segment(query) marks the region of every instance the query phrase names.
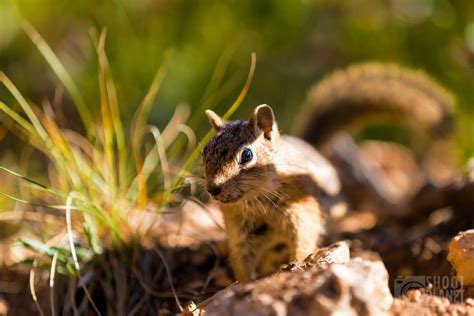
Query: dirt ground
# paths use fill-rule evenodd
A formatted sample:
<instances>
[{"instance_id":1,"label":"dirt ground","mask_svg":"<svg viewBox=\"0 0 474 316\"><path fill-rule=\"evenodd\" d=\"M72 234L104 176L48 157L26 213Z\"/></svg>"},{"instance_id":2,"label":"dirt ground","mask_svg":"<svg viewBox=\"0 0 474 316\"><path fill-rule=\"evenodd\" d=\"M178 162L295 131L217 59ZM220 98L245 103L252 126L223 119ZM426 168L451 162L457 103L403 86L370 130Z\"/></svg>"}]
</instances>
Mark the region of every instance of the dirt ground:
<instances>
[{"instance_id":1,"label":"dirt ground","mask_svg":"<svg viewBox=\"0 0 474 316\"><path fill-rule=\"evenodd\" d=\"M144 223L153 223L148 234L125 250L110 250L84 267L83 278L80 283L75 277L58 277L52 291L48 285L48 271L38 270L35 277L36 290L39 305L45 314L50 314L53 308L56 314L96 314L84 291L85 287L101 313L110 315L131 314L143 315L156 314L162 315L179 313L191 301L201 309L214 300L216 293L231 286L235 286L233 273L227 261L228 252L222 220L216 205L199 203L189 200L179 211L159 216L152 214L140 214L134 223L139 227ZM399 315L474 315L474 289L466 287L447 288L433 280L440 278L455 279L455 271L447 259L449 242L460 231L471 229L474 225L474 183L470 175L459 175L440 184L428 181L419 181L417 191L409 197L400 193L403 208L396 208L396 204L384 204L372 196L370 191L364 192L366 199L360 201L358 209L347 212L328 214L327 221L328 230L322 246L345 240L349 246L351 258L359 257L369 260L381 260L388 273L388 287L394 297L388 314ZM0 271L0 315L31 315L40 313L32 300L29 282L30 267L26 266L3 267ZM422 288L401 294L396 283L408 276L422 276L425 281ZM310 278L298 286L307 287L315 280ZM404 175L412 174L408 167ZM253 295L248 291L240 296ZM296 271L287 271L281 273L299 273ZM397 181L387 176L388 181ZM280 282L286 282L282 276Z\"/></svg>"}]
</instances>

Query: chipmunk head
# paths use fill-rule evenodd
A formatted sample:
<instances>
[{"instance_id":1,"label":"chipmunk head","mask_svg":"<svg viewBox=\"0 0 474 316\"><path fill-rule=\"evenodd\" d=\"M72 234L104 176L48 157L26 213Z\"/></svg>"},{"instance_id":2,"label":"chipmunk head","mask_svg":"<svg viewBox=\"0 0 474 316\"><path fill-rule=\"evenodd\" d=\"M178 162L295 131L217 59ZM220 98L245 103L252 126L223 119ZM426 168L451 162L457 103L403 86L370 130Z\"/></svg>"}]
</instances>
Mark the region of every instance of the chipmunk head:
<instances>
[{"instance_id":1,"label":"chipmunk head","mask_svg":"<svg viewBox=\"0 0 474 316\"><path fill-rule=\"evenodd\" d=\"M276 173L272 163L274 148L279 138L279 134L273 111L269 105L259 105L254 110L247 121L242 120L225 122L213 111L207 110L206 114L215 131L213 136L204 148L202 154L207 191L217 200L223 203L233 203L242 200L250 200L258 196L267 195L274 191Z\"/></svg>"}]
</instances>

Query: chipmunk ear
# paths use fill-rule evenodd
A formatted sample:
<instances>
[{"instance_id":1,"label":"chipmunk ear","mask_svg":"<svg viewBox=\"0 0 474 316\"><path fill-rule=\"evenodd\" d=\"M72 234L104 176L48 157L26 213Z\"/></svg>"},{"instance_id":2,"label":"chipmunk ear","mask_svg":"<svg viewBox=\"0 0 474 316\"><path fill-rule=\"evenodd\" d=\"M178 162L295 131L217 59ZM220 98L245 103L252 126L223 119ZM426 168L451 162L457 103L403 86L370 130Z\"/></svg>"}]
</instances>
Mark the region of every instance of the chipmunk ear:
<instances>
[{"instance_id":1,"label":"chipmunk ear","mask_svg":"<svg viewBox=\"0 0 474 316\"><path fill-rule=\"evenodd\" d=\"M205 113L208 118L209 121L213 128L216 132L220 130L224 127L224 122L221 117L218 116L214 111L210 110L206 110Z\"/></svg>"},{"instance_id":2,"label":"chipmunk ear","mask_svg":"<svg viewBox=\"0 0 474 316\"><path fill-rule=\"evenodd\" d=\"M272 108L265 104L263 104L256 107L253 112L249 120L249 124L253 127L257 136L260 132L264 132L264 137L270 140L278 133L274 114Z\"/></svg>"}]
</instances>

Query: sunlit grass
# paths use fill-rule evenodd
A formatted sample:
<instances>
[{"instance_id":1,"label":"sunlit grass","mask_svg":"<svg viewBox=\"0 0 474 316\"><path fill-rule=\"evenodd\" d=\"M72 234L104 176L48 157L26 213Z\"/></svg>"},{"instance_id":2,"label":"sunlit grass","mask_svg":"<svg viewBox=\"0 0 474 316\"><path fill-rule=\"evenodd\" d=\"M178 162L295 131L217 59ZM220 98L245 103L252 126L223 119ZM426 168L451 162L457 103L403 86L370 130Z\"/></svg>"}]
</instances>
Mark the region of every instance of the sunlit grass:
<instances>
[{"instance_id":1,"label":"sunlit grass","mask_svg":"<svg viewBox=\"0 0 474 316\"><path fill-rule=\"evenodd\" d=\"M137 234L138 227L134 227L132 217L138 212L154 212L158 214L167 208L171 203L178 204L183 201L183 196L178 193L185 179L190 173L197 160L201 146L212 135L210 130L197 146L196 138L191 128L186 125L190 110L183 106L177 106L174 115L163 130L146 122L167 71L166 60L159 69L132 120L130 131L126 133L120 111L116 88L105 50L106 31L100 34L90 33L98 55L98 77L100 96L100 118L93 118L77 86L59 59L31 24L25 22L22 27L43 56L71 97L78 112L85 130L84 135L61 125L51 105L45 102L41 108L27 101L6 74L0 71L0 81L18 103L23 113L16 111L12 106L0 101L0 110L14 123L15 127L35 150L39 151L48 159L47 174L48 183L41 183L10 168L0 167L0 172L17 179L28 186L28 196L0 192L2 196L29 207L55 210L52 222L56 228L56 232L45 232L46 239L20 238L20 244L36 252L38 256L24 261L32 263L30 279L31 293L42 314L35 292L35 270L44 258L50 258L50 287L53 294L55 272L74 275L81 279L81 264L102 253L106 247L115 249L140 241L141 236ZM254 73L256 58L252 53L251 66L245 85L237 98L223 117L228 119L242 102L249 88ZM225 66L220 65L211 80L210 89L218 89ZM187 138L187 146L174 146L181 135ZM86 288L82 285L84 292L94 309L98 311ZM169 158L169 148L173 148L174 157ZM51 295L51 310L54 310L54 302ZM190 153L187 159L181 158L186 153Z\"/></svg>"}]
</instances>

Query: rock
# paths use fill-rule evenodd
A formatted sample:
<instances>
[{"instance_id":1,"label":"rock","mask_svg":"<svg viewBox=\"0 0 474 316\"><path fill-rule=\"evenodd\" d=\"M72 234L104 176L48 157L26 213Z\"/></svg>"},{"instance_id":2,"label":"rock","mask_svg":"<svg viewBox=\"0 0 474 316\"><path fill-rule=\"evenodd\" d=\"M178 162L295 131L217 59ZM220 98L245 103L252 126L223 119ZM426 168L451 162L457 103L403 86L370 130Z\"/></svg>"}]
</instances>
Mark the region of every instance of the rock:
<instances>
[{"instance_id":1,"label":"rock","mask_svg":"<svg viewBox=\"0 0 474 316\"><path fill-rule=\"evenodd\" d=\"M338 243L330 247L322 249L310 257L296 269L275 274L266 278L242 285L234 285L217 293L214 298L204 308L206 315L338 315L385 315L391 307L393 299L388 286L388 273L381 261L369 261L359 258L348 260L348 252L346 243Z\"/></svg>"},{"instance_id":2,"label":"rock","mask_svg":"<svg viewBox=\"0 0 474 316\"><path fill-rule=\"evenodd\" d=\"M396 316L401 316L416 315L420 316L443 315L448 315L469 316L474 315L474 307L469 302L469 297L465 303L450 303L447 298L434 296L422 293L417 290L406 293L409 295L395 299L390 310L390 314ZM416 300L409 294L413 292L416 293ZM414 292L418 291L418 293Z\"/></svg>"},{"instance_id":3,"label":"rock","mask_svg":"<svg viewBox=\"0 0 474 316\"><path fill-rule=\"evenodd\" d=\"M345 263L349 262L350 258L350 253L349 248L346 242L341 241L333 244L327 247L319 248L315 253L311 254L301 262L293 262L289 264L282 268L282 271L309 270L307 269L313 268L321 270L327 268L329 264L338 263Z\"/></svg>"},{"instance_id":4,"label":"rock","mask_svg":"<svg viewBox=\"0 0 474 316\"><path fill-rule=\"evenodd\" d=\"M306 263L310 266L314 266L320 269L324 268L331 264L336 263L348 263L350 260L350 253L349 248L346 242L342 241L341 242L337 242L325 248L321 248L316 252L308 256L304 261Z\"/></svg>"},{"instance_id":5,"label":"rock","mask_svg":"<svg viewBox=\"0 0 474 316\"><path fill-rule=\"evenodd\" d=\"M203 315L202 309L201 309L198 307L196 305L193 301L191 301L184 307L182 312L181 315L184 316L196 316Z\"/></svg>"},{"instance_id":6,"label":"rock","mask_svg":"<svg viewBox=\"0 0 474 316\"><path fill-rule=\"evenodd\" d=\"M6 300L2 297L0 295L0 315L8 315L8 304Z\"/></svg>"},{"instance_id":7,"label":"rock","mask_svg":"<svg viewBox=\"0 0 474 316\"><path fill-rule=\"evenodd\" d=\"M474 229L473 229L458 233L459 234L453 238L449 245L449 250L448 259L451 263L456 271L457 276L460 282L465 286L474 286Z\"/></svg>"},{"instance_id":8,"label":"rock","mask_svg":"<svg viewBox=\"0 0 474 316\"><path fill-rule=\"evenodd\" d=\"M318 315L382 315L390 308L393 300L388 285L388 274L385 267L381 261L369 261L359 258L355 258L346 264L337 264L331 265L325 273L329 282L329 287L317 290L316 301L323 307Z\"/></svg>"},{"instance_id":9,"label":"rock","mask_svg":"<svg viewBox=\"0 0 474 316\"><path fill-rule=\"evenodd\" d=\"M416 289L408 291L407 295L406 295L410 302L419 302L422 295L421 291L419 289Z\"/></svg>"}]
</instances>

